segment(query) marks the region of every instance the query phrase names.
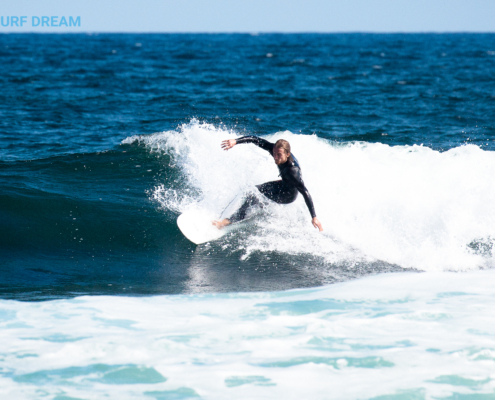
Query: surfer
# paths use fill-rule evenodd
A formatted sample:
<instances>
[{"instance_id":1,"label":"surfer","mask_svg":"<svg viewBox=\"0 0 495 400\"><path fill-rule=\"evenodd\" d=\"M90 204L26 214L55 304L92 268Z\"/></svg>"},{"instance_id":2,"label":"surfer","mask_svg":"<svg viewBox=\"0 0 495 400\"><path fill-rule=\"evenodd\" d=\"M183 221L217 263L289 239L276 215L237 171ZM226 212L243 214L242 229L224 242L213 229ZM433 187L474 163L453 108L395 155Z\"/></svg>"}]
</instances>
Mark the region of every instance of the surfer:
<instances>
[{"instance_id":1,"label":"surfer","mask_svg":"<svg viewBox=\"0 0 495 400\"><path fill-rule=\"evenodd\" d=\"M224 150L228 150L232 148L237 144L252 143L269 152L273 157L280 173L281 180L269 182L256 186L259 191L267 198L279 204L288 204L293 202L297 197L298 191L302 194L311 215L313 226L323 232L322 226L316 215L312 199L302 179L299 164L294 156L290 153L290 144L286 140L280 139L275 144L256 136L246 136L236 139L230 139L222 141L221 146ZM248 209L260 203L258 197L251 193L246 196L244 203L231 217L211 223L220 229L230 224L243 220L246 216Z\"/></svg>"}]
</instances>

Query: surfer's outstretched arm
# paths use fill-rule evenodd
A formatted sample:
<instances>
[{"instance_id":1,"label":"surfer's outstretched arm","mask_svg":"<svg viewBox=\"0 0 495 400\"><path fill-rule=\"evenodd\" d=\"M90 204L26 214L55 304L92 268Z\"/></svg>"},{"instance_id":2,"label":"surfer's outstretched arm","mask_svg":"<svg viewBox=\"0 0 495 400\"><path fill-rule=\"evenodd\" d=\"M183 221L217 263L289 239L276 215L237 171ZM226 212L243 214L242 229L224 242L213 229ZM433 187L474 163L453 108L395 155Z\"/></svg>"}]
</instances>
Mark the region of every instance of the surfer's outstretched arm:
<instances>
[{"instance_id":1,"label":"surfer's outstretched arm","mask_svg":"<svg viewBox=\"0 0 495 400\"><path fill-rule=\"evenodd\" d=\"M298 191L302 194L310 212L311 213L312 221L313 226L319 230L320 232L324 230L323 229L322 225L318 219L317 218L315 214L313 203L310 195L308 190L307 189L303 184L301 188L301 186L297 187Z\"/></svg>"},{"instance_id":2,"label":"surfer's outstretched arm","mask_svg":"<svg viewBox=\"0 0 495 400\"><path fill-rule=\"evenodd\" d=\"M269 152L273 155L274 144L266 140L256 136L246 136L236 139L230 139L222 141L221 147L225 150L229 150L237 144L252 143L265 150Z\"/></svg>"}]
</instances>

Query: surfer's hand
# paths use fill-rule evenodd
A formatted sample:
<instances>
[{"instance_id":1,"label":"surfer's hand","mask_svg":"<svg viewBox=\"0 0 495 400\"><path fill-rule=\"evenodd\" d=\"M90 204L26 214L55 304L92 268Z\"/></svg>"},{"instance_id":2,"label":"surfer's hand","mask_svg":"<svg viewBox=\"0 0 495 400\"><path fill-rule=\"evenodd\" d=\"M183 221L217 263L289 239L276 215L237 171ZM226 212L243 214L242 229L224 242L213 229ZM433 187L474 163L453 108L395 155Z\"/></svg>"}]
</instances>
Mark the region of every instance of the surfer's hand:
<instances>
[{"instance_id":1,"label":"surfer's hand","mask_svg":"<svg viewBox=\"0 0 495 400\"><path fill-rule=\"evenodd\" d=\"M230 140L226 140L222 141L221 145L222 149L227 150L228 150L235 146L236 144L236 140L234 139L228 139Z\"/></svg>"},{"instance_id":2,"label":"surfer's hand","mask_svg":"<svg viewBox=\"0 0 495 400\"><path fill-rule=\"evenodd\" d=\"M323 231L322 225L319 220L315 217L312 219L312 223L314 227L319 229L320 232Z\"/></svg>"}]
</instances>

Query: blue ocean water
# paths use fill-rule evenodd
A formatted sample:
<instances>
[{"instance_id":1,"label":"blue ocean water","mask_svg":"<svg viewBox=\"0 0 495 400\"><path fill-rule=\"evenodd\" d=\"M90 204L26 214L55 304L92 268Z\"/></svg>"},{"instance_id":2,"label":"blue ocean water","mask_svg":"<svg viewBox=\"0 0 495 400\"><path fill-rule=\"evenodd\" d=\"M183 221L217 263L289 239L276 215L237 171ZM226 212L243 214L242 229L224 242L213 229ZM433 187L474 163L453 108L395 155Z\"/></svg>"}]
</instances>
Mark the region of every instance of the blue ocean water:
<instances>
[{"instance_id":1,"label":"blue ocean water","mask_svg":"<svg viewBox=\"0 0 495 400\"><path fill-rule=\"evenodd\" d=\"M423 399L495 399L495 338L488 311L493 301L495 202L495 34L140 34L5 34L0 37L0 333L4 339L0 352L0 393L7 398L179 398ZM214 242L196 246L183 237L175 224L178 214L197 205L219 215L234 197L263 182L278 179L276 166L267 154L252 145L240 145L227 152L220 150L220 141L245 135L259 135L269 140L289 139L325 232L315 231L302 198L288 206L270 205L254 221Z\"/></svg>"},{"instance_id":2,"label":"blue ocean water","mask_svg":"<svg viewBox=\"0 0 495 400\"><path fill-rule=\"evenodd\" d=\"M494 34L463 34L373 35L369 34L317 35L19 35L1 35L0 52L2 67L0 102L0 209L1 295L6 298L38 299L81 294L147 294L191 292L186 265L206 264L218 275L213 284L196 291L221 291L272 290L320 285L380 271L401 270L404 266L383 254L354 267L355 257L341 258L335 263L325 261L318 252L296 254L261 249L242 261L245 251L212 244L215 251L205 257L181 236L174 222L179 210L160 206L149 193L161 185L184 196L188 171L176 163L174 150L155 152L143 142L128 140L137 135L152 138L160 132L174 132L185 137L185 132L201 126L214 127L208 145L215 149L228 132L237 135L254 134L266 136L286 131L309 140L315 135L323 141L317 143L301 141L301 148L293 148L296 156L309 149L304 165L312 152L311 147L327 143L330 150L357 143L387 145L389 159L399 147L419 145L440 153L472 144L490 154L494 150L495 58ZM313 197L318 186L330 186L329 180L341 176L350 183L357 178L337 164L329 168L331 153L322 153L313 168L303 167L305 181L311 180ZM328 196L342 189L336 187L315 200L318 213L338 207ZM206 187L195 187L199 194L220 189L221 166L208 172L213 179ZM212 157L195 137L188 146L203 154L205 166ZM228 164L237 171L236 184L249 169L243 162ZM277 178L275 168L269 174L253 178L253 185ZM379 202L386 201L395 182L389 181ZM324 224L328 231L336 222L328 219ZM369 164L366 172L382 173ZM366 190L349 195L369 196ZM390 159L390 168L402 168ZM438 182L449 179L439 174ZM338 240L339 231L331 231ZM422 265L405 265L417 269Z\"/></svg>"}]
</instances>

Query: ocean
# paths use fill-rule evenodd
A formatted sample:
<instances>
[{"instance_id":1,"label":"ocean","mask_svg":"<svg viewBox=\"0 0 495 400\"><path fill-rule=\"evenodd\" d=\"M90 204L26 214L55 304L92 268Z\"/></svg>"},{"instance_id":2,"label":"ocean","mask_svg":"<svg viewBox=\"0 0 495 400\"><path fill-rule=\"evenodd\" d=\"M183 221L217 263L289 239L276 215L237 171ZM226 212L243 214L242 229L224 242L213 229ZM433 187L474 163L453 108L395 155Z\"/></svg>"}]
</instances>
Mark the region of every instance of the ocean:
<instances>
[{"instance_id":1,"label":"ocean","mask_svg":"<svg viewBox=\"0 0 495 400\"><path fill-rule=\"evenodd\" d=\"M495 140L495 34L4 34L0 35L0 395L2 399L242 399L495 400L495 327L492 308L495 302ZM242 228L236 229L214 242L195 246L180 233L175 220L181 213L197 205L219 215L233 198L264 182L278 179L278 171L270 155L253 145L241 144L226 152L220 148L221 140L256 134L270 141L288 139L325 231L315 231L302 196L290 205L270 204Z\"/></svg>"}]
</instances>

